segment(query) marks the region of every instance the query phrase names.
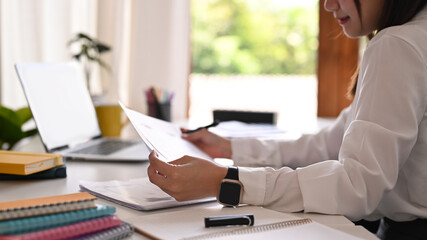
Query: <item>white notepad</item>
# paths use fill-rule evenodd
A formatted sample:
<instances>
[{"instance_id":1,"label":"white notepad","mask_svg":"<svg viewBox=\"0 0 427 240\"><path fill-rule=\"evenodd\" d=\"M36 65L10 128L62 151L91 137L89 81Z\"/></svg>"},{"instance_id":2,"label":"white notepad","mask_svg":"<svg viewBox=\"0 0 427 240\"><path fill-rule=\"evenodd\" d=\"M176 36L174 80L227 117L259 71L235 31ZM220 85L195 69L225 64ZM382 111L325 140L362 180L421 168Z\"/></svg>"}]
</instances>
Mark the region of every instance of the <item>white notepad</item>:
<instances>
[{"instance_id":1,"label":"white notepad","mask_svg":"<svg viewBox=\"0 0 427 240\"><path fill-rule=\"evenodd\" d=\"M158 209L181 206L199 203L211 201L215 201L215 198L208 198L189 201L179 202L164 192L155 185L150 182L148 178L139 178L137 179L122 180L120 181L116 180L112 181L97 182L89 181L80 181L80 189L100 198L102 198L116 203L136 210L151 210Z\"/></svg>"},{"instance_id":2,"label":"white notepad","mask_svg":"<svg viewBox=\"0 0 427 240\"><path fill-rule=\"evenodd\" d=\"M277 239L308 239L331 240L360 240L360 238L355 237L346 233L339 231L306 218L299 218L292 215L254 206L249 206L234 208L223 207L219 206L214 207L189 209L178 211L141 216L136 217L128 220L132 223L138 232L152 239L167 239L171 240L178 239ZM254 226L246 227L219 227L205 228L204 223L204 218L210 216L233 215L236 214L253 214L255 221Z\"/></svg>"}]
</instances>

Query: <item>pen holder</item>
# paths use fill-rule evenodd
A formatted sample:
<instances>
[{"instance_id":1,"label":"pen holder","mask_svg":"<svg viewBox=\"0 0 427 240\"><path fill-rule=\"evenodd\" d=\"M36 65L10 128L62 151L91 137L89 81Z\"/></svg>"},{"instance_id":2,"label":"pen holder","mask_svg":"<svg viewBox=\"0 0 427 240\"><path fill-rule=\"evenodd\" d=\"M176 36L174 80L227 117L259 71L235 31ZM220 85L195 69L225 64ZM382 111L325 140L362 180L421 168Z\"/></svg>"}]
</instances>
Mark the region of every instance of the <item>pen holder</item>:
<instances>
[{"instance_id":1,"label":"pen holder","mask_svg":"<svg viewBox=\"0 0 427 240\"><path fill-rule=\"evenodd\" d=\"M169 121L170 123L171 119L171 102L163 103L147 102L148 106L148 115L162 120Z\"/></svg>"}]
</instances>

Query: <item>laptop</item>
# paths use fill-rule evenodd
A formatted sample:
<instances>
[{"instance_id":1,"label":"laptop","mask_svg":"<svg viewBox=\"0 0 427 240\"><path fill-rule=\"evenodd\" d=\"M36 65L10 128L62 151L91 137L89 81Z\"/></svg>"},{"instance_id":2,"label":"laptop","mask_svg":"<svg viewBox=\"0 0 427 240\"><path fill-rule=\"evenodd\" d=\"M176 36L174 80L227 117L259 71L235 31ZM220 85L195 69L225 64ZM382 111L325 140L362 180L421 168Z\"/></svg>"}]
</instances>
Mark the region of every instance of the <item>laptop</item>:
<instances>
[{"instance_id":1,"label":"laptop","mask_svg":"<svg viewBox=\"0 0 427 240\"><path fill-rule=\"evenodd\" d=\"M102 136L98 122L94 106L87 88L82 68L77 62L68 62L64 63L18 63L14 65L19 78L39 132L40 137L47 152L63 154L68 159L114 161L142 161L148 159L149 151L141 140L125 140L117 138L107 138Z\"/></svg>"}]
</instances>

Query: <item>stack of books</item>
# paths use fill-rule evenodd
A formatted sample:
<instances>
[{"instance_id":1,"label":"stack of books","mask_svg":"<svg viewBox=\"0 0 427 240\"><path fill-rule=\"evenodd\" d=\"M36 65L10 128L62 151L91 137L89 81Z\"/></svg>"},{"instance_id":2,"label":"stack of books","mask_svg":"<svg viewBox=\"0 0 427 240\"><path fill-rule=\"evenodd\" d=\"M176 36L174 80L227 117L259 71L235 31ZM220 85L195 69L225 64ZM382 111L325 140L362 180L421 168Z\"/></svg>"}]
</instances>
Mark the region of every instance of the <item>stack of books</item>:
<instances>
[{"instance_id":1,"label":"stack of books","mask_svg":"<svg viewBox=\"0 0 427 240\"><path fill-rule=\"evenodd\" d=\"M121 239L126 238L132 235L134 231L131 225L120 220L115 214L115 207L95 204L95 197L85 192L40 198L5 202L0 203L0 240L47 239Z\"/></svg>"},{"instance_id":2,"label":"stack of books","mask_svg":"<svg viewBox=\"0 0 427 240\"><path fill-rule=\"evenodd\" d=\"M0 180L8 180L31 179L61 178L66 178L66 169L64 161L62 155L49 153L34 153L24 152L6 151L0 150Z\"/></svg>"}]
</instances>

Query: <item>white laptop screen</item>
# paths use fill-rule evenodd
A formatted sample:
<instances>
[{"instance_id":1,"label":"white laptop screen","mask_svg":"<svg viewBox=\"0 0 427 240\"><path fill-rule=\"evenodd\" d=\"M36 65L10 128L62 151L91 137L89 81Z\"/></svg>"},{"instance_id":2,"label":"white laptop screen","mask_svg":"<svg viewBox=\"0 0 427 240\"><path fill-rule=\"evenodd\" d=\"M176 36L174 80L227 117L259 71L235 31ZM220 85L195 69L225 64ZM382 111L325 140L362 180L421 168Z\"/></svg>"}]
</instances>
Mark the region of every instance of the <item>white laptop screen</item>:
<instances>
[{"instance_id":1,"label":"white laptop screen","mask_svg":"<svg viewBox=\"0 0 427 240\"><path fill-rule=\"evenodd\" d=\"M48 150L62 146L75 144L97 136L101 135L96 115L90 96L86 87L83 71L77 63L21 63L16 65L16 69L22 85L42 140Z\"/></svg>"}]
</instances>

